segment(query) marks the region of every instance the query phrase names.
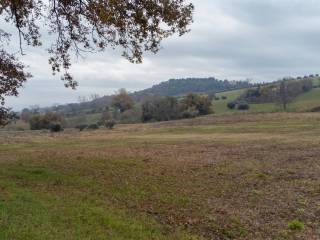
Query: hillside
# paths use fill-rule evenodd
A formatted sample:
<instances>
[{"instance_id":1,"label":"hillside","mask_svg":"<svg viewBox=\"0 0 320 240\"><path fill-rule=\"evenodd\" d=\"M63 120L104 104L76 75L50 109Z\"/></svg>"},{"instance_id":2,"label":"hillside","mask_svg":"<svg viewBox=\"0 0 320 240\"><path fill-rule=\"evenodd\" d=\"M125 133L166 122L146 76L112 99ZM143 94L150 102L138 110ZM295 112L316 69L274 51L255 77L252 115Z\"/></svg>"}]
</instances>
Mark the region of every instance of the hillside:
<instances>
[{"instance_id":1,"label":"hillside","mask_svg":"<svg viewBox=\"0 0 320 240\"><path fill-rule=\"evenodd\" d=\"M319 84L320 78L318 77L313 78L314 85L314 89L308 92L301 94L288 104L288 108L287 111L292 112L310 112L315 108L320 107L320 91ZM213 108L215 113L218 114L233 113L237 111L228 109L227 104L228 102L233 101L240 97L247 89L241 89L239 90L235 90L218 93L216 94L220 99L213 102ZM256 103L254 104L250 104L250 109L246 112L258 113L269 112L277 112L282 111L281 105L274 103ZM226 95L227 99L221 99L221 97Z\"/></svg>"},{"instance_id":2,"label":"hillside","mask_svg":"<svg viewBox=\"0 0 320 240\"><path fill-rule=\"evenodd\" d=\"M211 77L212 78L196 78L176 79L172 79L168 81L155 85L153 87L134 93L134 95L149 95L172 96L178 96L185 95L191 92L194 93L214 93L228 90L237 89L247 88L253 85L246 81L237 81L219 80L215 78Z\"/></svg>"},{"instance_id":3,"label":"hillside","mask_svg":"<svg viewBox=\"0 0 320 240\"><path fill-rule=\"evenodd\" d=\"M212 110L215 115L240 113L243 112L235 109L231 110L227 106L228 103L236 100L249 89L258 89L254 85L244 82L221 81L213 78L207 78L203 79L190 79L170 80L141 91L130 94L136 101L135 109L136 113L135 120L129 123L139 122L143 118L139 116L139 108L141 108L141 101L143 101L144 97L152 95L167 95L184 92L188 93L187 89L193 89L192 92L211 94L213 89L215 89L215 97L212 102ZM81 124L94 124L101 121L102 114L111 102L112 96L106 96L92 101L83 103L62 105L57 107L42 109L42 111L55 111L63 114L66 121L66 127L74 127ZM300 94L288 103L287 111L292 112L309 112L314 111L320 107L320 90L319 86L320 78L318 77L312 78L314 88L307 92ZM244 112L254 113L273 112L279 112L283 111L282 106L275 102L253 103L249 101L250 109ZM19 121L7 127L7 129L29 129L29 124ZM267 87L278 83L276 82L260 85ZM206 85L208 89L204 89ZM244 88L237 89L242 86ZM192 87L192 82L195 85ZM228 90L229 87L233 90Z\"/></svg>"},{"instance_id":4,"label":"hillside","mask_svg":"<svg viewBox=\"0 0 320 240\"><path fill-rule=\"evenodd\" d=\"M176 79L172 79L153 86L149 88L131 93L131 95L136 101L140 101L146 96L154 95L161 96L179 96L184 95L188 93L213 93L235 89L247 88L253 85L245 81L237 81L219 80L215 78L211 77L212 78L196 78ZM106 106L110 105L112 97L111 95L98 98L91 101L80 103L74 103L57 106L43 109L45 111L57 111L71 117L72 116L84 114L94 114L102 112Z\"/></svg>"}]
</instances>

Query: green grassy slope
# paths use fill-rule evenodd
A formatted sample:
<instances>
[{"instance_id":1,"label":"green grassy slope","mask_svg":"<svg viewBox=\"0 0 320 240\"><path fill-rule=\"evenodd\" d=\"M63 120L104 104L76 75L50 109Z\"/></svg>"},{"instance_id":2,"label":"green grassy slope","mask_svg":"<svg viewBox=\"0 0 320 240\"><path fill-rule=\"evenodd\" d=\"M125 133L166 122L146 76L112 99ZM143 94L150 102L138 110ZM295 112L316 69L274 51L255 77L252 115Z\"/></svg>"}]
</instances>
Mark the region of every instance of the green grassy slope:
<instances>
[{"instance_id":1,"label":"green grassy slope","mask_svg":"<svg viewBox=\"0 0 320 240\"><path fill-rule=\"evenodd\" d=\"M289 110L294 111L308 111L313 108L318 107L320 106L320 88L316 88L311 91L302 95L298 96L290 105L289 103Z\"/></svg>"},{"instance_id":2,"label":"green grassy slope","mask_svg":"<svg viewBox=\"0 0 320 240\"><path fill-rule=\"evenodd\" d=\"M240 89L242 90L237 90L219 93L216 95L221 98L220 99L213 102L213 108L215 113L218 114L232 113L239 112L238 110L230 110L227 106L228 102L236 100L240 95L246 91L246 89ZM266 103L262 104L250 104L250 110L246 112L276 112L281 110L280 106L277 105L273 103ZM222 96L226 96L228 98L225 100L221 99Z\"/></svg>"},{"instance_id":3,"label":"green grassy slope","mask_svg":"<svg viewBox=\"0 0 320 240\"><path fill-rule=\"evenodd\" d=\"M302 94L295 99L290 103L288 105L288 111L293 112L305 112L309 111L314 108L320 106L320 88L314 88L309 92ZM239 112L238 110L231 110L227 108L227 103L235 100L247 89L241 89L243 90L238 90L220 93L217 94L218 97L226 96L227 97L226 101L221 99L213 102L213 109L216 114L221 114ZM274 103L262 103L260 104L250 104L250 110L246 112L253 112L251 113L257 112L277 112L282 111L281 105ZM314 82L318 85L318 80Z\"/></svg>"}]
</instances>

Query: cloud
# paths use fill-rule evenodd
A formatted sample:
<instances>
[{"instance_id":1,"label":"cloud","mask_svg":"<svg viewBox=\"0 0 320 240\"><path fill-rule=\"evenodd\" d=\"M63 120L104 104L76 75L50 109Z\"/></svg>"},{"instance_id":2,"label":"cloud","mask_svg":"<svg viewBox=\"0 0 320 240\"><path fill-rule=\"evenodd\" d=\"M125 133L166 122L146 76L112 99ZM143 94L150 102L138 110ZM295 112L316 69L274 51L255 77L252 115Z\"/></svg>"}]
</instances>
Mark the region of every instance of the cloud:
<instances>
[{"instance_id":1,"label":"cloud","mask_svg":"<svg viewBox=\"0 0 320 240\"><path fill-rule=\"evenodd\" d=\"M271 81L281 77L290 75L295 76L318 72L320 60L320 14L319 16L320 6L316 0L281 0L267 0L263 1L251 0L193 0L195 7L195 22L191 27L192 31L182 37L173 37L164 41L160 52L155 55L147 53L143 64L135 65L130 63L121 57L119 51L109 50L103 54L89 55L84 59L75 60L72 71L80 86L76 92L65 88L57 76L52 76L44 49L27 49L28 55L22 58L30 66L30 70L34 76L21 91L20 98L9 98L9 105L18 109L33 104L39 104L43 106L59 103L73 102L81 95L88 95L92 93L107 94L113 93L116 89L124 87L131 91L146 88L156 83L172 78L213 76L223 79L240 79L251 78L256 81Z\"/></svg>"}]
</instances>

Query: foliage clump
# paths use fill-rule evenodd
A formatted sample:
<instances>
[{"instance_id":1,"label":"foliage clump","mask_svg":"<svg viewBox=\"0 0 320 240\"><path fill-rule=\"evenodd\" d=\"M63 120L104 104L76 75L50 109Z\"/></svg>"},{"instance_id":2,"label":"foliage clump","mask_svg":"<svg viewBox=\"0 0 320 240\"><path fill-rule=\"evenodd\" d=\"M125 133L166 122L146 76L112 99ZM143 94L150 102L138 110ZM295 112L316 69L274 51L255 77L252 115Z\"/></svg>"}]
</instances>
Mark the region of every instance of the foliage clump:
<instances>
[{"instance_id":1,"label":"foliage clump","mask_svg":"<svg viewBox=\"0 0 320 240\"><path fill-rule=\"evenodd\" d=\"M133 108L134 104L134 102L132 98L127 92L125 89L120 89L117 94L113 96L112 101L112 106L116 109L120 111L122 113Z\"/></svg>"},{"instance_id":2,"label":"foliage clump","mask_svg":"<svg viewBox=\"0 0 320 240\"><path fill-rule=\"evenodd\" d=\"M45 114L37 114L31 117L29 121L31 131L32 130L38 130L47 129L51 130L58 129L57 125L60 125L60 129L62 130L62 125L64 124L64 120L63 116L58 113L54 112L48 112Z\"/></svg>"},{"instance_id":3,"label":"foliage clump","mask_svg":"<svg viewBox=\"0 0 320 240\"><path fill-rule=\"evenodd\" d=\"M105 127L111 130L112 129L113 129L116 124L116 121L114 120L107 120L105 123Z\"/></svg>"},{"instance_id":4,"label":"foliage clump","mask_svg":"<svg viewBox=\"0 0 320 240\"><path fill-rule=\"evenodd\" d=\"M60 132L64 130L61 124L59 123L51 123L49 126L49 130L52 132Z\"/></svg>"},{"instance_id":5,"label":"foliage clump","mask_svg":"<svg viewBox=\"0 0 320 240\"><path fill-rule=\"evenodd\" d=\"M302 221L298 220L293 220L288 223L288 228L291 230L303 230L304 228L304 223Z\"/></svg>"},{"instance_id":6,"label":"foliage clump","mask_svg":"<svg viewBox=\"0 0 320 240\"><path fill-rule=\"evenodd\" d=\"M238 104L238 108L237 106L238 110L249 110L250 107L248 103L244 101L242 101Z\"/></svg>"},{"instance_id":7,"label":"foliage clump","mask_svg":"<svg viewBox=\"0 0 320 240\"><path fill-rule=\"evenodd\" d=\"M91 130L95 130L99 129L99 125L95 123L96 124L92 124L88 125L87 129Z\"/></svg>"},{"instance_id":8,"label":"foliage clump","mask_svg":"<svg viewBox=\"0 0 320 240\"><path fill-rule=\"evenodd\" d=\"M232 102L228 102L227 105L228 108L231 109L235 109L237 105L237 103L233 101Z\"/></svg>"},{"instance_id":9,"label":"foliage clump","mask_svg":"<svg viewBox=\"0 0 320 240\"><path fill-rule=\"evenodd\" d=\"M204 95L194 94L192 93L179 100L174 97L156 97L150 98L144 101L142 105L142 122L155 121L166 121L184 118L191 118L202 115L206 115L212 113L212 102L208 96Z\"/></svg>"}]
</instances>

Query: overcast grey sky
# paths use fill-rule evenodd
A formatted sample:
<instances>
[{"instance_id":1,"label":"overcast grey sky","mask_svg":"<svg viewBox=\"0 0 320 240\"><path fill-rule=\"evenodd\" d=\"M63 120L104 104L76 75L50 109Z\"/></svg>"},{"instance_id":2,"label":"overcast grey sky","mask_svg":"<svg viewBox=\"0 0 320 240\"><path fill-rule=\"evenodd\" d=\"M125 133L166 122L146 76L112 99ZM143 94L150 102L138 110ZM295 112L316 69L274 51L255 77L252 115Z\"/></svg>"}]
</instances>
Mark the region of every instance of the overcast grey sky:
<instances>
[{"instance_id":1,"label":"overcast grey sky","mask_svg":"<svg viewBox=\"0 0 320 240\"><path fill-rule=\"evenodd\" d=\"M222 79L244 79L249 78L255 81L271 81L284 76L295 76L314 73L320 73L320 0L266 0L262 1L254 0L191 0L195 6L194 24L191 26L192 32L180 38L174 37L163 42L163 49L156 55L146 55L143 64L135 65L122 58L117 52L109 51L102 54L88 56L84 59L79 59L73 64L72 73L80 85L76 91L65 89L58 76L52 76L45 49L28 49L27 55L22 58L30 66L30 70L34 76L21 90L19 98L10 98L8 102L9 106L19 109L35 104L42 106L49 106L55 103L77 102L77 96L87 96L94 93L104 95L112 93L116 90L123 87L131 91L147 88L154 84L172 78L195 77L207 77L212 76Z\"/></svg>"}]
</instances>

